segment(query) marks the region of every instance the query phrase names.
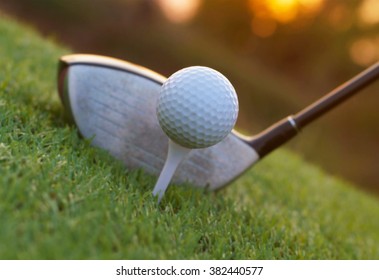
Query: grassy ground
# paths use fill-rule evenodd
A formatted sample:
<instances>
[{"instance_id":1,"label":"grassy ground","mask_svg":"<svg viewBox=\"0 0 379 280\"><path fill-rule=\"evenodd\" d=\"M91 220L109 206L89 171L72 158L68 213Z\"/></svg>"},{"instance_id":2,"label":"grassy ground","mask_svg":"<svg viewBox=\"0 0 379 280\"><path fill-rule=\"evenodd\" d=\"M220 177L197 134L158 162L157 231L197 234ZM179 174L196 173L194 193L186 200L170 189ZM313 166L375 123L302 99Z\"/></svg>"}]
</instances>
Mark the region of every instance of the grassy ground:
<instances>
[{"instance_id":1,"label":"grassy ground","mask_svg":"<svg viewBox=\"0 0 379 280\"><path fill-rule=\"evenodd\" d=\"M62 118L61 107L55 90L55 77L57 57L70 52L38 37L35 33L3 18L0 22L0 252L0 259L237 259L379 259L379 203L376 199L361 193L345 182L330 177L316 167L308 165L295 155L283 149L276 152L260 163L228 188L216 193L210 193L183 186L171 187L161 205L157 206L151 194L155 179L141 171L126 171L124 167L110 158L107 154L90 147L89 143L78 138L75 128L67 125Z\"/></svg>"}]
</instances>

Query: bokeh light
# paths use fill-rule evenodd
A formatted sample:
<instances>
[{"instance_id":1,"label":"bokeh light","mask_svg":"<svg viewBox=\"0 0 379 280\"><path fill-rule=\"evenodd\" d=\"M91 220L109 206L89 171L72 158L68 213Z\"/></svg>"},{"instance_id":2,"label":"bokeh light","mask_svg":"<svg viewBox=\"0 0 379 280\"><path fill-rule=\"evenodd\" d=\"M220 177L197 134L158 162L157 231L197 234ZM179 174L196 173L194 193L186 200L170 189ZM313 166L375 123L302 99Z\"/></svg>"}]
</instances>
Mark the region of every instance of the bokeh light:
<instances>
[{"instance_id":1,"label":"bokeh light","mask_svg":"<svg viewBox=\"0 0 379 280\"><path fill-rule=\"evenodd\" d=\"M329 9L328 14L328 19L331 26L337 31L345 31L349 29L352 26L353 22L351 19L352 16L352 12L345 4L341 3L335 5Z\"/></svg>"},{"instance_id":2,"label":"bokeh light","mask_svg":"<svg viewBox=\"0 0 379 280\"><path fill-rule=\"evenodd\" d=\"M201 3L201 0L156 0L159 6L164 14L171 22L178 23L183 23L188 21L193 18L196 14Z\"/></svg>"},{"instance_id":3,"label":"bokeh light","mask_svg":"<svg viewBox=\"0 0 379 280\"><path fill-rule=\"evenodd\" d=\"M294 21L301 16L311 16L317 13L322 7L324 0L270 0L266 1L262 0L250 0L249 3L250 8L253 14L253 19L251 25L253 34L262 37L269 37L275 32L278 24L286 24Z\"/></svg>"},{"instance_id":4,"label":"bokeh light","mask_svg":"<svg viewBox=\"0 0 379 280\"><path fill-rule=\"evenodd\" d=\"M362 23L368 25L378 24L379 22L379 0L364 0L361 5L358 11L359 18L361 22Z\"/></svg>"},{"instance_id":5,"label":"bokeh light","mask_svg":"<svg viewBox=\"0 0 379 280\"><path fill-rule=\"evenodd\" d=\"M351 45L350 50L350 55L353 61L359 65L363 66L367 66L379 60L379 36L377 37L372 39L368 38L364 38L357 40Z\"/></svg>"},{"instance_id":6,"label":"bokeh light","mask_svg":"<svg viewBox=\"0 0 379 280\"><path fill-rule=\"evenodd\" d=\"M272 17L280 22L285 23L290 22L290 21L294 20L298 12L297 6L299 1L295 0L272 0L270 1L266 1L266 4L269 11Z\"/></svg>"}]
</instances>

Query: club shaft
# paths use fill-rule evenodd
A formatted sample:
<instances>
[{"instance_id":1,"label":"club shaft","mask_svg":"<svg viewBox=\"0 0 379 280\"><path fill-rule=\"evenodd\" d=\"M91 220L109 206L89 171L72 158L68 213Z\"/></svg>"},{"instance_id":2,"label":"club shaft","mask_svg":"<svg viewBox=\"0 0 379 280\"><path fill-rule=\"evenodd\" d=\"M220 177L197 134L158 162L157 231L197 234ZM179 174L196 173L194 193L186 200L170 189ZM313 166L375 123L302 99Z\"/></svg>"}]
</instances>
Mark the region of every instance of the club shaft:
<instances>
[{"instance_id":1,"label":"club shaft","mask_svg":"<svg viewBox=\"0 0 379 280\"><path fill-rule=\"evenodd\" d=\"M322 98L304 109L298 113L293 117L296 124L299 129L301 129L319 117L323 115L357 93L362 89L373 82L379 78L379 62L362 72L351 79Z\"/></svg>"},{"instance_id":2,"label":"club shaft","mask_svg":"<svg viewBox=\"0 0 379 280\"><path fill-rule=\"evenodd\" d=\"M298 134L299 131L310 123L331 110L379 78L379 61L376 64L365 70L320 99L294 115L286 118L278 122L251 139L241 139L244 141L253 148L254 148L261 158L286 142Z\"/></svg>"}]
</instances>

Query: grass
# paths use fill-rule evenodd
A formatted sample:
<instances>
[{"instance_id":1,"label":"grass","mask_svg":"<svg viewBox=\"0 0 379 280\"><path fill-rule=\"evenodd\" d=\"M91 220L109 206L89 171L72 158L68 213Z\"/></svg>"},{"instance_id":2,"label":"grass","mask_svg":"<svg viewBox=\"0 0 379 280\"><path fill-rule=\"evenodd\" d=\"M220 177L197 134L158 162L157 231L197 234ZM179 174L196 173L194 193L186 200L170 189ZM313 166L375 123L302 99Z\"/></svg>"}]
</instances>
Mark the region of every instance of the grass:
<instances>
[{"instance_id":1,"label":"grass","mask_svg":"<svg viewBox=\"0 0 379 280\"><path fill-rule=\"evenodd\" d=\"M379 201L355 189L352 185L328 175L318 168L310 165L294 154L283 149L276 151L229 187L216 193L210 193L185 186L171 186L161 205L157 205L151 194L155 179L141 170L129 171L105 153L91 147L89 142L79 138L74 127L67 125L62 116L62 110L55 88L56 63L59 56L71 52L50 41L39 37L34 31L3 17L0 23L0 125L0 259L7 259L375 259L379 259Z\"/></svg>"}]
</instances>

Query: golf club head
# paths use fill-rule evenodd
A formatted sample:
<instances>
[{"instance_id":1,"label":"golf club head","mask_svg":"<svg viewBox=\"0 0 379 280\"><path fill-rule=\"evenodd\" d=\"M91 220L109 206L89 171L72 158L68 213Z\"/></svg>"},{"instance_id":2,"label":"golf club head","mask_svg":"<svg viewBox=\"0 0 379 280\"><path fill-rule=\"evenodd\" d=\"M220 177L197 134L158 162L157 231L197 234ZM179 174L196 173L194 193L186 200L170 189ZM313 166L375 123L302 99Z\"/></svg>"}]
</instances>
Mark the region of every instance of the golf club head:
<instances>
[{"instance_id":1,"label":"golf club head","mask_svg":"<svg viewBox=\"0 0 379 280\"><path fill-rule=\"evenodd\" d=\"M75 54L61 57L58 72L58 89L61 100L67 114L77 127L83 138L91 139L92 145L108 151L111 155L120 160L129 168L134 169L141 168L154 175L159 175L166 158L168 147L168 138L160 128L156 115L156 105L160 89L166 78L150 70L128 62L107 57L93 55ZM239 176L259 159L259 155L233 132L226 137L223 141L209 148L193 150L176 171L173 181L179 183L187 182L195 186L215 190L225 186Z\"/></svg>"}]
</instances>

